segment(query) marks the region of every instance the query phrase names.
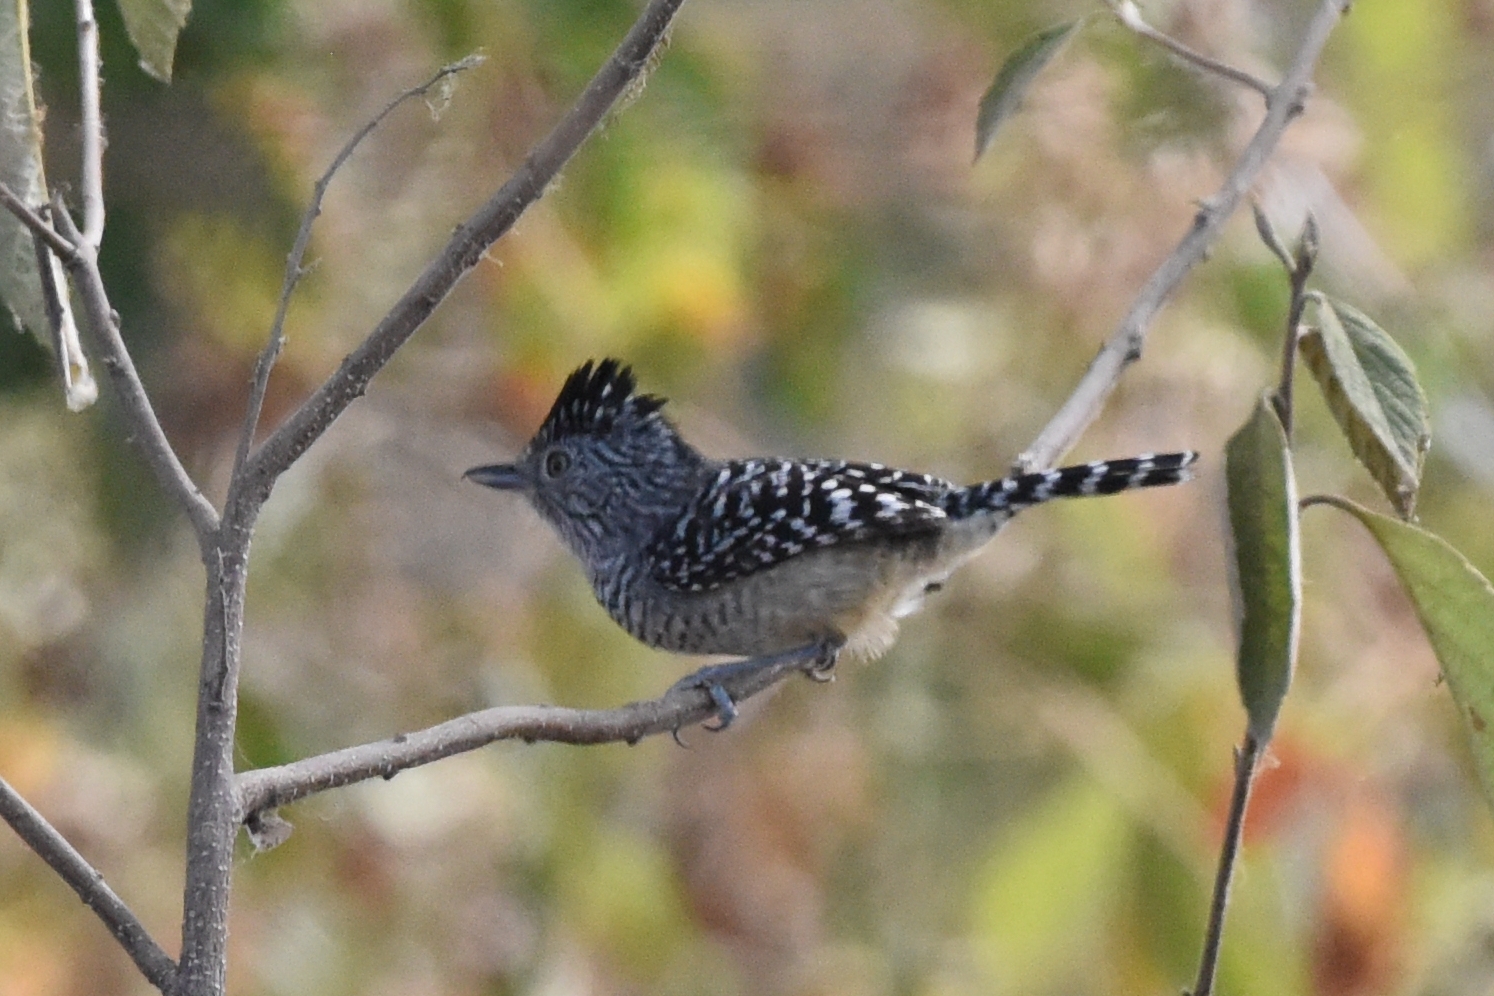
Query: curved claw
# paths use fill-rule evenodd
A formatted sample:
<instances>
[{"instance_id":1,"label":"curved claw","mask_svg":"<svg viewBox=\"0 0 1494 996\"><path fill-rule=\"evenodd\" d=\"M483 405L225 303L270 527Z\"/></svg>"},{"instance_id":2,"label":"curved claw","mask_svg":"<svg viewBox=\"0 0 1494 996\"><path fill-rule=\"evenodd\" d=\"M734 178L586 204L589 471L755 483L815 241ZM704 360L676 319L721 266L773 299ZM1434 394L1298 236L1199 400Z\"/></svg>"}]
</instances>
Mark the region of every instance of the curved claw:
<instances>
[{"instance_id":1,"label":"curved claw","mask_svg":"<svg viewBox=\"0 0 1494 996\"><path fill-rule=\"evenodd\" d=\"M841 644L825 643L805 670L806 676L815 682L822 683L833 681L835 676L835 671Z\"/></svg>"},{"instance_id":2,"label":"curved claw","mask_svg":"<svg viewBox=\"0 0 1494 996\"><path fill-rule=\"evenodd\" d=\"M680 680L674 687L698 688L706 692L715 708L714 718L717 722L713 725L707 721L700 723L704 728L713 732L720 732L730 727L739 714L737 705L725 688L716 677L713 668L706 668ZM680 738L680 730L676 728L670 732L674 740L682 747L689 747Z\"/></svg>"},{"instance_id":3,"label":"curved claw","mask_svg":"<svg viewBox=\"0 0 1494 996\"><path fill-rule=\"evenodd\" d=\"M736 704L721 684L711 683L705 686L707 691L716 707L717 724L713 726L708 723L702 723L703 727L712 732L720 732L726 730L738 716L738 710Z\"/></svg>"},{"instance_id":4,"label":"curved claw","mask_svg":"<svg viewBox=\"0 0 1494 996\"><path fill-rule=\"evenodd\" d=\"M715 723L703 722L702 726L713 732L720 732L730 727L739 714L737 705L725 686L725 681L738 679L771 668L790 668L803 671L812 679L820 682L831 681L837 658L844 640L828 639L816 645L809 645L772 656L736 661L704 667L676 682L672 688L704 689L715 708ZM675 741L683 746L677 729L673 731Z\"/></svg>"}]
</instances>

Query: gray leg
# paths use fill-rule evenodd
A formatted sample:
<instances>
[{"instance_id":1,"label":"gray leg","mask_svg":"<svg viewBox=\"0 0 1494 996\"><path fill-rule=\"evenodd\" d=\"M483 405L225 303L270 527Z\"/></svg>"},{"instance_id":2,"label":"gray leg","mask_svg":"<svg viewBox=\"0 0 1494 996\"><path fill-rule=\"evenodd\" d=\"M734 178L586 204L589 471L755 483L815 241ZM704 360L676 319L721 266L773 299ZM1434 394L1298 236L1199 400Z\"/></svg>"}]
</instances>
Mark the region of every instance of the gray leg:
<instances>
[{"instance_id":1,"label":"gray leg","mask_svg":"<svg viewBox=\"0 0 1494 996\"><path fill-rule=\"evenodd\" d=\"M736 703L724 687L724 683L767 671L788 667L797 667L814 681L831 681L836 660L843 641L837 638L824 640L782 653L704 667L680 680L671 688L700 688L708 693L716 707L717 725L704 724L706 729L717 732L728 728L738 715Z\"/></svg>"}]
</instances>

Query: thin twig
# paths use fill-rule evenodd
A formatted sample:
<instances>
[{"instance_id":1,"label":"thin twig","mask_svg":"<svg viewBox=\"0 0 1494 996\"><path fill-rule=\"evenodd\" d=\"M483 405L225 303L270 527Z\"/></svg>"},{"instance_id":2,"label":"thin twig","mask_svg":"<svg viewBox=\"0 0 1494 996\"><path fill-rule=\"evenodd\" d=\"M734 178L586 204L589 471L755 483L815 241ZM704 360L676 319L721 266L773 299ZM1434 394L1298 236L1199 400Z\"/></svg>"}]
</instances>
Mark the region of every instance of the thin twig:
<instances>
[{"instance_id":1,"label":"thin twig","mask_svg":"<svg viewBox=\"0 0 1494 996\"><path fill-rule=\"evenodd\" d=\"M32 231L37 278L44 302L45 317L66 404L74 412L90 406L97 399L97 386L90 372L87 358L82 349L68 298L65 276L57 265L59 261L76 261L78 257L75 247L55 231L47 217L50 206L38 211L25 204L7 185L0 181L0 202Z\"/></svg>"},{"instance_id":2,"label":"thin twig","mask_svg":"<svg viewBox=\"0 0 1494 996\"><path fill-rule=\"evenodd\" d=\"M1250 792L1257 769L1261 745L1247 732L1243 745L1236 751L1235 780L1214 888L1199 971L1194 987L1184 996L1211 996L1222 942L1225 915L1227 911L1232 875L1238 856Z\"/></svg>"},{"instance_id":3,"label":"thin twig","mask_svg":"<svg viewBox=\"0 0 1494 996\"><path fill-rule=\"evenodd\" d=\"M1101 349L1068 399L1016 463L1025 470L1051 466L1074 445L1084 430L1095 420L1126 367L1140 358L1152 320L1191 269L1201 262L1274 150L1288 124L1298 115L1311 88L1311 75L1327 39L1348 6L1350 0L1324 0L1307 27L1301 45L1281 84L1271 93L1265 118L1222 187L1201 207L1189 232L1146 282L1124 318Z\"/></svg>"},{"instance_id":4,"label":"thin twig","mask_svg":"<svg viewBox=\"0 0 1494 996\"><path fill-rule=\"evenodd\" d=\"M129 908L107 884L99 871L92 867L62 835L4 779L0 779L0 815L23 841L61 877L106 926L149 982L166 994L175 983L176 965L154 940Z\"/></svg>"},{"instance_id":5,"label":"thin twig","mask_svg":"<svg viewBox=\"0 0 1494 996\"><path fill-rule=\"evenodd\" d=\"M118 395L129 430L129 439L141 452L164 490L187 516L195 531L201 548L205 550L219 523L219 515L192 481L164 433L121 335L98 267L96 251L83 238L59 197L53 204L53 218L63 238L71 243L70 258L62 257L71 274L83 306L84 324L93 355L102 363Z\"/></svg>"},{"instance_id":6,"label":"thin twig","mask_svg":"<svg viewBox=\"0 0 1494 996\"><path fill-rule=\"evenodd\" d=\"M1322 505L1337 507L1352 514L1357 514L1361 507L1349 500L1332 494L1317 493L1303 497L1298 502L1299 512L1311 507Z\"/></svg>"},{"instance_id":7,"label":"thin twig","mask_svg":"<svg viewBox=\"0 0 1494 996\"><path fill-rule=\"evenodd\" d=\"M1205 55L1151 26L1141 15L1133 0L1106 0L1108 6L1119 21L1131 31L1163 47L1183 61L1201 69L1256 91L1269 101L1273 95L1274 87L1247 72Z\"/></svg>"},{"instance_id":8,"label":"thin twig","mask_svg":"<svg viewBox=\"0 0 1494 996\"><path fill-rule=\"evenodd\" d=\"M0 204L12 213L38 237L42 239L66 266L72 266L79 257L75 246L56 231L42 215L31 207L3 182L0 182Z\"/></svg>"},{"instance_id":9,"label":"thin twig","mask_svg":"<svg viewBox=\"0 0 1494 996\"><path fill-rule=\"evenodd\" d=\"M1313 215L1308 213L1296 252L1290 261L1289 279L1291 296L1282 349L1280 372L1278 386L1272 402L1289 443L1293 434L1294 422L1294 384L1297 353L1301 336L1301 322L1308 298L1306 286L1315 265L1319 242L1317 225Z\"/></svg>"},{"instance_id":10,"label":"thin twig","mask_svg":"<svg viewBox=\"0 0 1494 996\"><path fill-rule=\"evenodd\" d=\"M678 685L659 698L603 711L547 706L502 706L467 714L423 730L274 767L245 772L238 777L239 821L252 820L265 811L321 792L377 777L390 778L400 771L484 746L499 740L539 741L583 745L622 742L631 744L651 735L673 732L716 716L718 708L703 688ZM734 702L742 702L793 674L815 665L814 649L784 653L762 667L721 681L721 685Z\"/></svg>"},{"instance_id":11,"label":"thin twig","mask_svg":"<svg viewBox=\"0 0 1494 996\"><path fill-rule=\"evenodd\" d=\"M64 330L64 297L67 293L65 276L54 262L55 258L44 238L33 229L32 235L36 267L51 344L57 361L65 393L69 393L71 386L71 372Z\"/></svg>"},{"instance_id":12,"label":"thin twig","mask_svg":"<svg viewBox=\"0 0 1494 996\"><path fill-rule=\"evenodd\" d=\"M334 176L351 156L362 141L378 127L389 114L406 101L416 97L423 97L449 77L481 64L483 56L473 55L443 67L425 83L407 90L395 97L348 140L313 187L312 197L302 217L301 225L288 258L280 296L267 343L259 357L251 381L250 397L236 452L233 474L238 475L247 459L260 418L270 375L285 345L284 325L291 298L300 280L306 272L302 265L308 248L314 222L320 214L324 195Z\"/></svg>"},{"instance_id":13,"label":"thin twig","mask_svg":"<svg viewBox=\"0 0 1494 996\"><path fill-rule=\"evenodd\" d=\"M364 341L344 360L339 369L272 433L251 456L239 483L256 501L267 495L276 478L299 457L366 388L369 381L421 325L458 282L541 194L621 96L632 91L644 74L683 0L651 0L617 49L592 80L565 118L534 148L516 172L490 200L457 229L451 240Z\"/></svg>"},{"instance_id":14,"label":"thin twig","mask_svg":"<svg viewBox=\"0 0 1494 996\"><path fill-rule=\"evenodd\" d=\"M103 171L102 166L105 138L100 106L100 62L98 32L92 0L75 0L80 68L81 138L81 180L84 222L82 228L83 237L95 250L101 245L105 225L105 203L103 195Z\"/></svg>"}]
</instances>

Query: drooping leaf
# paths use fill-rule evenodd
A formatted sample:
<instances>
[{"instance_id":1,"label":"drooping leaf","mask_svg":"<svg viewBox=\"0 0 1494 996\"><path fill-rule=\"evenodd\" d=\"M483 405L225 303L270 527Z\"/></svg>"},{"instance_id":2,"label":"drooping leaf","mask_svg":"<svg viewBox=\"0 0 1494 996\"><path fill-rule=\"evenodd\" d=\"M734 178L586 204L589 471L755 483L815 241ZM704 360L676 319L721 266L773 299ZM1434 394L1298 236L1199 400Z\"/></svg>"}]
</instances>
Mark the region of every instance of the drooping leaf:
<instances>
[{"instance_id":1,"label":"drooping leaf","mask_svg":"<svg viewBox=\"0 0 1494 996\"><path fill-rule=\"evenodd\" d=\"M58 354L66 403L74 412L90 406L98 395L78 338L62 266L52 253L38 250L32 231L9 211L0 208L0 298L16 318L18 324ZM28 9L25 0L0 1L0 180L31 208L43 210L48 198L43 168L41 118L33 87L28 35Z\"/></svg>"},{"instance_id":2,"label":"drooping leaf","mask_svg":"<svg viewBox=\"0 0 1494 996\"><path fill-rule=\"evenodd\" d=\"M980 101L976 124L975 159L979 159L988 149L1000 124L1018 109L1025 94L1040 71L1047 65L1082 22L1074 21L1055 25L1033 36L1005 61L994 80Z\"/></svg>"},{"instance_id":3,"label":"drooping leaf","mask_svg":"<svg viewBox=\"0 0 1494 996\"><path fill-rule=\"evenodd\" d=\"M191 10L191 0L118 0L127 33L139 56L139 66L148 74L163 82L171 82L175 49L180 32L185 25Z\"/></svg>"},{"instance_id":4,"label":"drooping leaf","mask_svg":"<svg viewBox=\"0 0 1494 996\"><path fill-rule=\"evenodd\" d=\"M1391 337L1366 316L1346 304L1315 295L1319 325L1301 339L1301 350L1356 458L1365 466L1403 518L1412 517L1424 459L1430 440L1428 405L1410 360Z\"/></svg>"},{"instance_id":5,"label":"drooping leaf","mask_svg":"<svg viewBox=\"0 0 1494 996\"><path fill-rule=\"evenodd\" d=\"M1299 632L1301 578L1296 487L1287 437L1268 395L1261 398L1247 422L1230 439L1225 450L1229 516L1234 549L1233 574L1240 613L1240 638L1236 676L1248 717L1248 730L1261 745L1269 741L1293 672Z\"/></svg>"},{"instance_id":6,"label":"drooping leaf","mask_svg":"<svg viewBox=\"0 0 1494 996\"><path fill-rule=\"evenodd\" d=\"M1326 502L1355 515L1374 535L1406 590L1432 646L1462 718L1486 798L1494 805L1494 587L1475 567L1445 540L1415 525L1373 512L1341 498L1324 498Z\"/></svg>"}]
</instances>

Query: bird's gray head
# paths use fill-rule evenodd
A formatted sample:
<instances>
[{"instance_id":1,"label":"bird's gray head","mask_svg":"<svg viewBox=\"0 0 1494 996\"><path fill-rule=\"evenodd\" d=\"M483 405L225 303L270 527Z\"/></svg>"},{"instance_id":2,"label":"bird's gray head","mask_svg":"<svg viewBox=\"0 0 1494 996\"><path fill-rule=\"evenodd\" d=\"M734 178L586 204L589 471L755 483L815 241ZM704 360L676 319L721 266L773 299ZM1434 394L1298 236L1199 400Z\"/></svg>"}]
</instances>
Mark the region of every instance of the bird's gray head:
<instances>
[{"instance_id":1,"label":"bird's gray head","mask_svg":"<svg viewBox=\"0 0 1494 996\"><path fill-rule=\"evenodd\" d=\"M660 411L665 399L636 392L632 370L614 358L585 363L568 377L543 424L513 463L474 467L463 475L488 487L522 492L583 560L589 563L639 543L680 510L701 485L707 462L687 444Z\"/></svg>"}]
</instances>

